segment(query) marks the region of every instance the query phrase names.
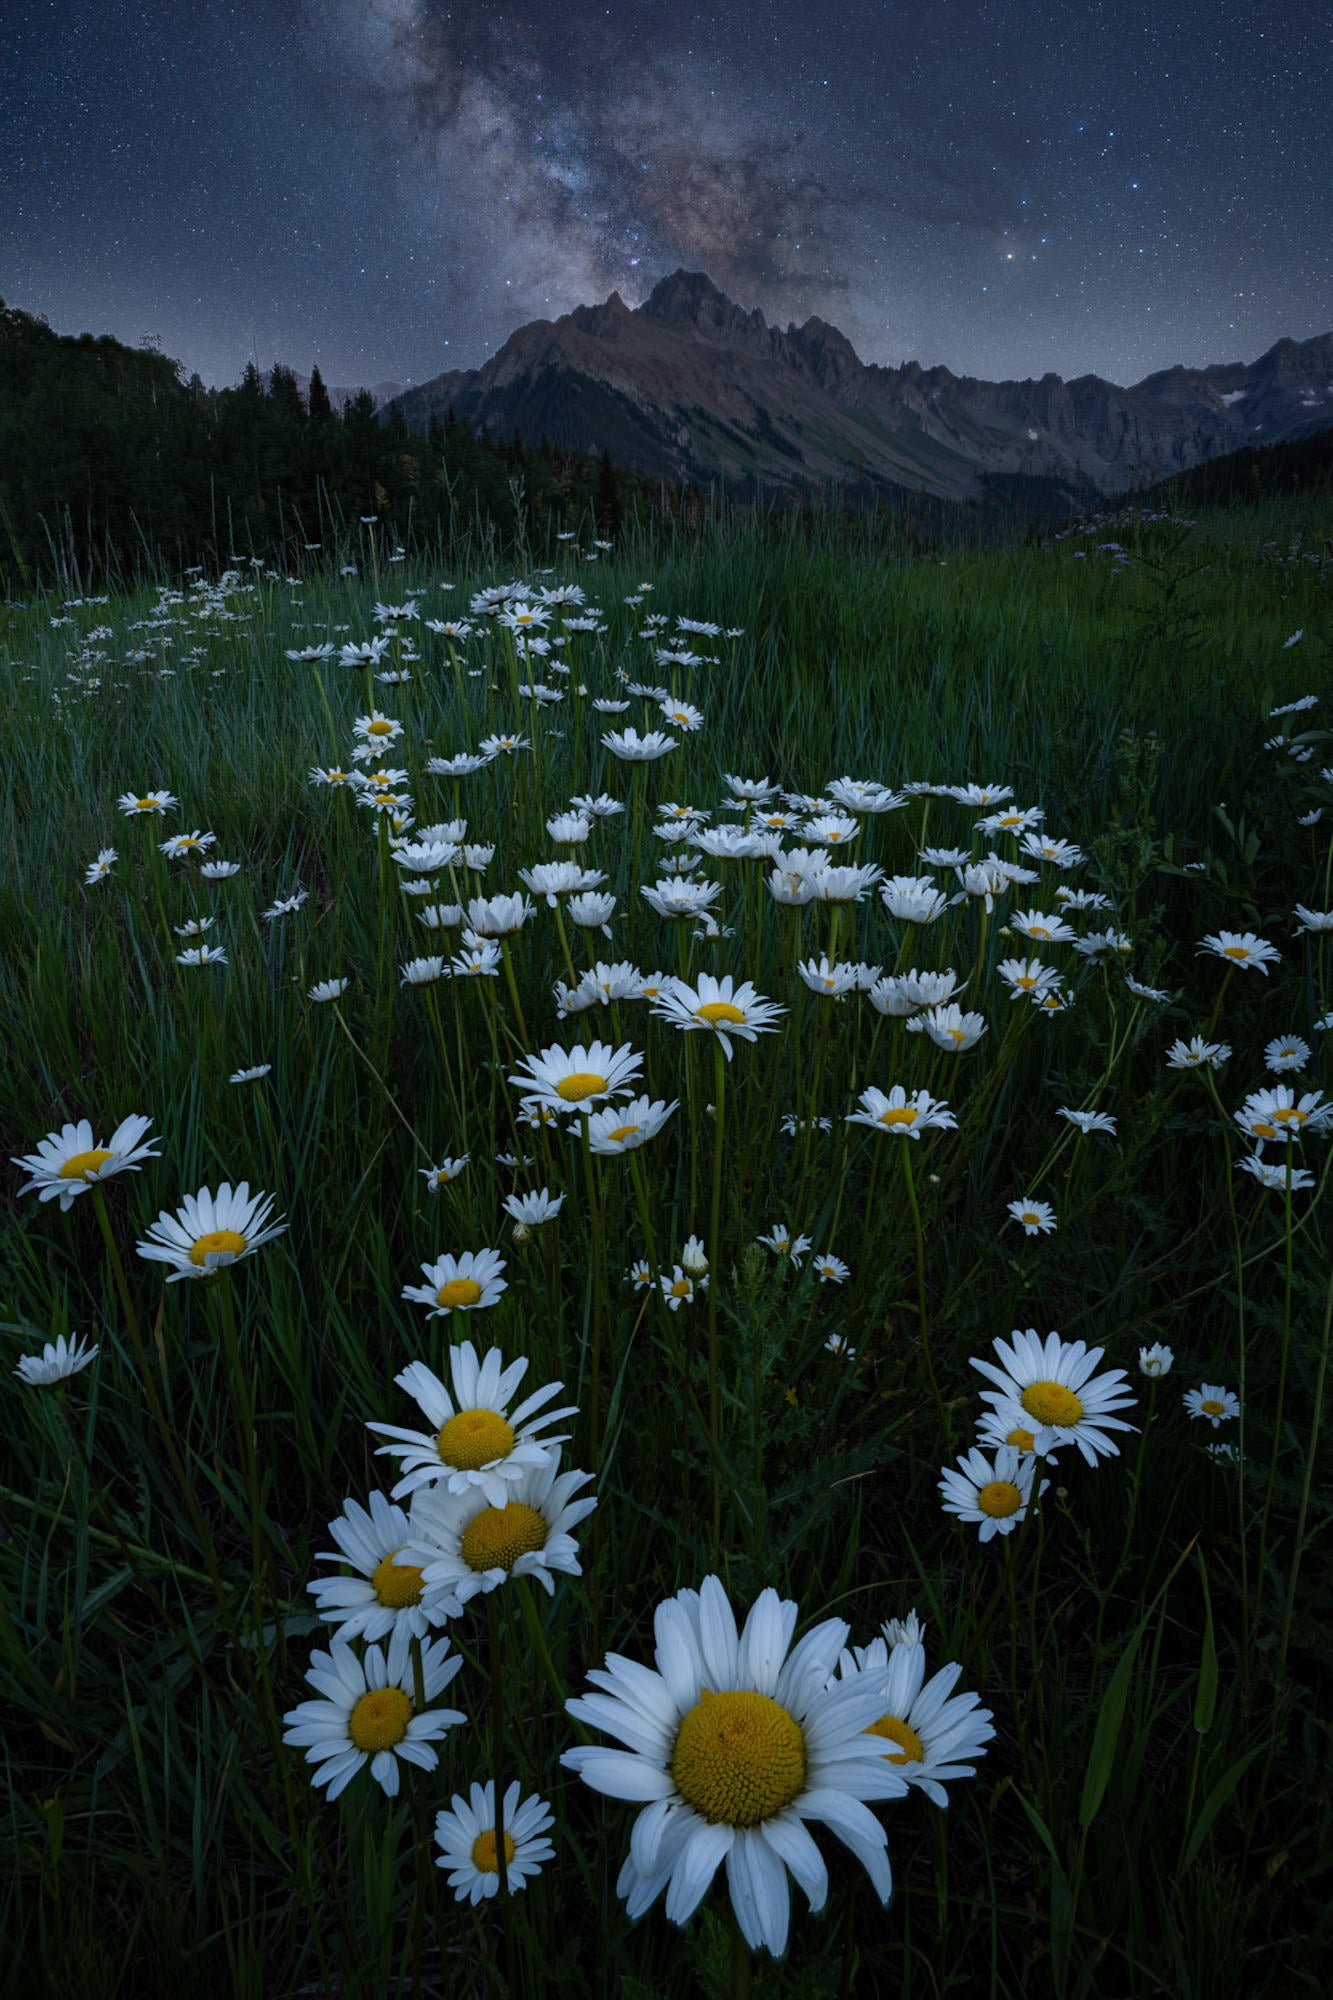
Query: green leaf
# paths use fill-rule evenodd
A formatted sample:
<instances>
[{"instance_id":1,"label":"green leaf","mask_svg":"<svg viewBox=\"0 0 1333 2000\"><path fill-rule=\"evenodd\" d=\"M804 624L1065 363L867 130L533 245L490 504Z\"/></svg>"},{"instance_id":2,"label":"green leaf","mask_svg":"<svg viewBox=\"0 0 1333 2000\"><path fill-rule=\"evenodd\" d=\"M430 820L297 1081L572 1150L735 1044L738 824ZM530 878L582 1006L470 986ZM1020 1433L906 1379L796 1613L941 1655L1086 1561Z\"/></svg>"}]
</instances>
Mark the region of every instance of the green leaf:
<instances>
[{"instance_id":1,"label":"green leaf","mask_svg":"<svg viewBox=\"0 0 1333 2000\"><path fill-rule=\"evenodd\" d=\"M1086 1830L1096 1815L1104 1796L1114 1762L1131 1678L1142 1631L1141 1625L1132 1636L1103 1694L1085 1777L1079 1813L1079 1825Z\"/></svg>"},{"instance_id":2,"label":"green leaf","mask_svg":"<svg viewBox=\"0 0 1333 2000\"><path fill-rule=\"evenodd\" d=\"M1210 1596L1205 1562L1201 1550L1197 1550L1206 1613L1198 1684L1194 1707L1193 1721L1195 1730L1202 1735L1207 1733L1213 1722L1217 1702L1219 1673Z\"/></svg>"},{"instance_id":3,"label":"green leaf","mask_svg":"<svg viewBox=\"0 0 1333 2000\"><path fill-rule=\"evenodd\" d=\"M1261 1744L1245 1752L1221 1778L1205 1800L1182 1854L1178 1874L1183 1875L1195 1860L1214 1821L1252 1763L1268 1745Z\"/></svg>"}]
</instances>

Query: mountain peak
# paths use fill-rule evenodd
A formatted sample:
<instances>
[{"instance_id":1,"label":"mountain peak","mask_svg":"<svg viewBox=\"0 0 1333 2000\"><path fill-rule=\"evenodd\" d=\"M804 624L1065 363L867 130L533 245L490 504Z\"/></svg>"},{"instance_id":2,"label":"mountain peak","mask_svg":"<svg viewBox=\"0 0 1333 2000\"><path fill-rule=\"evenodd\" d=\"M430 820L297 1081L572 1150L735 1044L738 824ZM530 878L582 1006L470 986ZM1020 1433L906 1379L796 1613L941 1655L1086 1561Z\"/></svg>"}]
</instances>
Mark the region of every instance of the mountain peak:
<instances>
[{"instance_id":1,"label":"mountain peak","mask_svg":"<svg viewBox=\"0 0 1333 2000\"><path fill-rule=\"evenodd\" d=\"M638 312L642 317L711 329L749 327L764 328L766 323L758 309L748 314L717 287L705 273L686 271L682 267L659 281Z\"/></svg>"}]
</instances>

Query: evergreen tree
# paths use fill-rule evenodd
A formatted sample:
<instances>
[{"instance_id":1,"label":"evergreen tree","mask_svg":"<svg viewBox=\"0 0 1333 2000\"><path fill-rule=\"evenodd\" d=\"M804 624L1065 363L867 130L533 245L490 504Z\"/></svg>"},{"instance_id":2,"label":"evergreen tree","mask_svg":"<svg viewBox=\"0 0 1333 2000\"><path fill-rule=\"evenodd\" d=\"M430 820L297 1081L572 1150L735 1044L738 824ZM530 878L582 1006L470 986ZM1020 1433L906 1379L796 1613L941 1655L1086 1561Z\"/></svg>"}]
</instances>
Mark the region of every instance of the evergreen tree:
<instances>
[{"instance_id":1,"label":"evergreen tree","mask_svg":"<svg viewBox=\"0 0 1333 2000\"><path fill-rule=\"evenodd\" d=\"M311 371L307 400L308 414L312 423L327 423L333 416L331 401L318 364L314 364Z\"/></svg>"}]
</instances>

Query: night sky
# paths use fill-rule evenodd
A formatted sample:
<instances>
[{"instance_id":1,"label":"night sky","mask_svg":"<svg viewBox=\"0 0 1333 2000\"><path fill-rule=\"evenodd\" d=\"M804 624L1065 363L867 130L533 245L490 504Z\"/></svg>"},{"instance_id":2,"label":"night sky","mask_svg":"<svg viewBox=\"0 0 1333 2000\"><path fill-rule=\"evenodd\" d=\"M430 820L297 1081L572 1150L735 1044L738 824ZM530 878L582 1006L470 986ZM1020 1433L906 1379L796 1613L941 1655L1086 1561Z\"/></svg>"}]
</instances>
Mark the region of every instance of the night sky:
<instances>
[{"instance_id":1,"label":"night sky","mask_svg":"<svg viewBox=\"0 0 1333 2000\"><path fill-rule=\"evenodd\" d=\"M0 296L63 330L149 336L211 383L234 382L251 352L346 386L417 380L484 361L517 325L619 292L633 306L675 266L705 270L732 298L782 324L818 313L843 328L866 361L918 360L989 378L1093 372L1123 384L1175 362L1251 360L1283 335L1306 338L1333 328L1333 40L1321 7L1228 0L927 0L762 0L694 9L658 1L218 0L194 10L175 0L3 0L5 58L0 89Z\"/></svg>"}]
</instances>

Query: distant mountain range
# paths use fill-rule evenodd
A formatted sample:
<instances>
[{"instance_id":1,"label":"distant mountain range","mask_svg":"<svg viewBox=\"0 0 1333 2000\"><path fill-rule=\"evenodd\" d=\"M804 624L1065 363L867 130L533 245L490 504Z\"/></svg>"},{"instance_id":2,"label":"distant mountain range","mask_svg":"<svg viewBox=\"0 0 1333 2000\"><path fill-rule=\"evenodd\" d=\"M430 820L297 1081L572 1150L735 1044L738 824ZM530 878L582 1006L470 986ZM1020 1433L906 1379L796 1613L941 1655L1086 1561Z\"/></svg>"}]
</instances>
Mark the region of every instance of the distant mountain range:
<instances>
[{"instance_id":1,"label":"distant mountain range","mask_svg":"<svg viewBox=\"0 0 1333 2000\"><path fill-rule=\"evenodd\" d=\"M1165 369L1126 389L1091 375L993 383L910 362L898 369L863 363L840 330L816 316L783 330L733 303L704 274L676 270L634 311L614 291L605 303L525 325L480 369L449 372L390 397L415 431L447 412L495 435L601 452L657 476L755 491L883 484L961 502L982 498L989 477L1108 494L1194 466L1247 444L1273 444L1333 426L1333 332L1301 342L1281 339L1257 360Z\"/></svg>"}]
</instances>

